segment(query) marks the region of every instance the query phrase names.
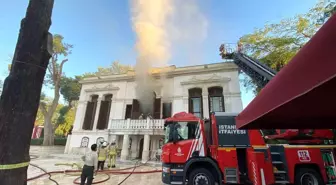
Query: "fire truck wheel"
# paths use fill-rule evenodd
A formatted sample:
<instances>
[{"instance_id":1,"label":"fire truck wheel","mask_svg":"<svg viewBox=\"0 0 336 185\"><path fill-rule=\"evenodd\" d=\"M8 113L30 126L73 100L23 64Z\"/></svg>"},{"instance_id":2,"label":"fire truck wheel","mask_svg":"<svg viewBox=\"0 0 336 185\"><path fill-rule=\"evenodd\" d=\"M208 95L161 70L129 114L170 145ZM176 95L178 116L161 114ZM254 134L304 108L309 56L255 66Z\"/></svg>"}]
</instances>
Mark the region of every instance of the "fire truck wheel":
<instances>
[{"instance_id":1,"label":"fire truck wheel","mask_svg":"<svg viewBox=\"0 0 336 185\"><path fill-rule=\"evenodd\" d=\"M324 183L321 177L321 176L316 170L308 168L301 168L296 172L295 177L295 185L323 185Z\"/></svg>"},{"instance_id":2,"label":"fire truck wheel","mask_svg":"<svg viewBox=\"0 0 336 185\"><path fill-rule=\"evenodd\" d=\"M197 168L199 169L194 169L190 174L188 180L188 185L211 185L215 184L215 181L213 176L209 170L202 168Z\"/></svg>"}]
</instances>

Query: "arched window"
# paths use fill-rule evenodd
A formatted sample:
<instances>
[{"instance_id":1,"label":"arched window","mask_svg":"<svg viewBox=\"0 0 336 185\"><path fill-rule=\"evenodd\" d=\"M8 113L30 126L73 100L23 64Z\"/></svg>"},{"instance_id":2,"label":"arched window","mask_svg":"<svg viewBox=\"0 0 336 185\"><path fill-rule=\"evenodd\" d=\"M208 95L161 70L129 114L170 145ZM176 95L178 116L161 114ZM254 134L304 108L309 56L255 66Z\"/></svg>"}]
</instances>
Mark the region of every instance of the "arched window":
<instances>
[{"instance_id":1,"label":"arched window","mask_svg":"<svg viewBox=\"0 0 336 185\"><path fill-rule=\"evenodd\" d=\"M203 116L203 110L202 93L202 89L200 88L192 88L194 89L189 89L189 112L194 114L196 116L200 118L204 117Z\"/></svg>"},{"instance_id":2,"label":"arched window","mask_svg":"<svg viewBox=\"0 0 336 185\"><path fill-rule=\"evenodd\" d=\"M223 89L224 88L216 86L218 87L212 87L208 88L209 104L209 111L212 112L225 112L224 99L223 93Z\"/></svg>"},{"instance_id":3,"label":"arched window","mask_svg":"<svg viewBox=\"0 0 336 185\"><path fill-rule=\"evenodd\" d=\"M96 139L96 143L99 148L102 144L103 141L104 143L105 139L103 137L99 137Z\"/></svg>"},{"instance_id":4,"label":"arched window","mask_svg":"<svg viewBox=\"0 0 336 185\"><path fill-rule=\"evenodd\" d=\"M99 96L97 95L92 95L90 101L87 102L86 112L85 114L84 121L82 129L85 130L92 130L93 128L94 121L96 110L98 99Z\"/></svg>"},{"instance_id":5,"label":"arched window","mask_svg":"<svg viewBox=\"0 0 336 185\"><path fill-rule=\"evenodd\" d=\"M83 137L81 141L80 147L84 148L88 147L89 143L89 138L87 137Z\"/></svg>"},{"instance_id":6,"label":"arched window","mask_svg":"<svg viewBox=\"0 0 336 185\"><path fill-rule=\"evenodd\" d=\"M97 129L102 130L107 129L108 125L110 112L111 108L112 100L113 95L111 94L107 94L103 96L105 97L104 98L101 102L100 108L98 121L97 125Z\"/></svg>"}]
</instances>

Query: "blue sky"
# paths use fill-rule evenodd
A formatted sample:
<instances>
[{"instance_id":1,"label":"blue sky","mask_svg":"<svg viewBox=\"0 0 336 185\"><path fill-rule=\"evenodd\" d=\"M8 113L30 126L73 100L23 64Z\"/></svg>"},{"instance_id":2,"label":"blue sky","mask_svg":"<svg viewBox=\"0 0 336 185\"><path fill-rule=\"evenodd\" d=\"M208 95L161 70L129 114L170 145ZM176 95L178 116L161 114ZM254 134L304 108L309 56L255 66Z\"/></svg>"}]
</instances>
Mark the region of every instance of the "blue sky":
<instances>
[{"instance_id":1,"label":"blue sky","mask_svg":"<svg viewBox=\"0 0 336 185\"><path fill-rule=\"evenodd\" d=\"M135 42L135 36L131 26L129 7L129 0L98 0L94 1L84 0L55 0L52 20L51 33L57 33L65 36L65 41L74 45L73 53L69 57L69 62L64 66L64 71L67 76L71 76L94 71L100 66L108 66L112 61L117 60L125 64L135 64L135 60L136 54L133 49ZM256 28L261 28L266 22L277 22L284 18L291 17L297 14L307 12L318 0L209 0L199 0L201 9L208 22L208 35L202 46L202 54L201 63L214 63L222 61L218 54L218 48L221 43L235 43L239 38L245 34L251 33ZM14 51L17 39L21 19L24 17L29 0L13 0L3 2L0 8L0 78L5 79L7 67ZM169 63L180 66L193 64L183 55L179 54L175 54ZM242 88L243 103L245 107L253 98L253 94Z\"/></svg>"}]
</instances>

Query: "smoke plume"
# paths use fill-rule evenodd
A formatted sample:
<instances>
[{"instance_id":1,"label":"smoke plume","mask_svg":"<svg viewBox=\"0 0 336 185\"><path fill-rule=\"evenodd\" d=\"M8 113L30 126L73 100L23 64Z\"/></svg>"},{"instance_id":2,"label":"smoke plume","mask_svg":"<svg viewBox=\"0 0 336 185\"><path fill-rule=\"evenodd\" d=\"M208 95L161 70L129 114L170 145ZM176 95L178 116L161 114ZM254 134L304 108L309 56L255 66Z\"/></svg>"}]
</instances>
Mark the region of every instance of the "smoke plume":
<instances>
[{"instance_id":1,"label":"smoke plume","mask_svg":"<svg viewBox=\"0 0 336 185\"><path fill-rule=\"evenodd\" d=\"M185 42L191 43L195 41L202 41L206 36L207 21L200 11L196 2L196 0L131 0L132 25L137 38L136 44L137 58L135 68L137 89L136 87L136 96L140 102L142 113L151 113L153 108L154 94L155 91L164 86L165 75L162 73L160 81L154 80L150 74L150 69L154 67L163 67L168 66L168 63L173 54L171 46L175 44L181 44Z\"/></svg>"}]
</instances>

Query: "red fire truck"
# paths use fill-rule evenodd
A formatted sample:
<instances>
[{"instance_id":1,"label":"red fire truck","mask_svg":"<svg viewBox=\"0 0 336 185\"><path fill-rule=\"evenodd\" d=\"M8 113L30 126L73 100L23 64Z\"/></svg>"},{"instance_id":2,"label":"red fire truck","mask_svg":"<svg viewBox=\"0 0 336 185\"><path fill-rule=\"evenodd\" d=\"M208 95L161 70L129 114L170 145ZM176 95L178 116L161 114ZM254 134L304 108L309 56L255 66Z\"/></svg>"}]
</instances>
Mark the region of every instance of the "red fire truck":
<instances>
[{"instance_id":1,"label":"red fire truck","mask_svg":"<svg viewBox=\"0 0 336 185\"><path fill-rule=\"evenodd\" d=\"M330 130L279 130L273 135L263 135L260 130L236 130L235 119L236 114L221 112L213 113L209 120L202 120L189 113L182 112L176 114L172 117L166 119L165 126L165 144L162 150L162 158L163 166L162 181L166 184L185 184L186 182L190 185L202 185L225 184L229 183L238 184L252 184L256 185L283 184L313 185L332 184L336 184L336 176L335 151L336 145L332 145L329 141L325 145L324 142L333 139L333 132ZM242 71L253 79L259 86L263 87L275 76L276 72L259 62L244 54L242 46L238 44L238 50L234 52L226 45L221 45L220 50L222 58L233 61ZM280 139L287 140L289 144L275 145L267 145L264 138L271 139Z\"/></svg>"},{"instance_id":2,"label":"red fire truck","mask_svg":"<svg viewBox=\"0 0 336 185\"><path fill-rule=\"evenodd\" d=\"M324 132L327 137L312 138L316 144L318 139L320 141L319 145L309 145L308 139L311 135L304 133L306 145L281 144L283 145L266 145L261 131L257 130L237 130L235 126L235 118L236 114L221 112L213 113L210 120L202 120L189 113L181 112L166 120L165 125L165 144L162 151L162 158L163 166L162 181L166 184L183 184L187 183L193 185L209 185L230 183L237 184L252 184L256 185L281 184L315 185L330 184L336 184L336 178L335 151L336 145L327 144L322 146L321 144L325 139L329 140L332 133L330 130L324 130L319 132Z\"/></svg>"}]
</instances>

